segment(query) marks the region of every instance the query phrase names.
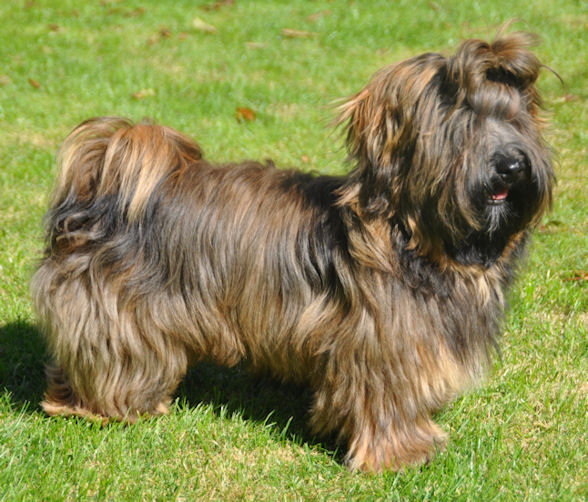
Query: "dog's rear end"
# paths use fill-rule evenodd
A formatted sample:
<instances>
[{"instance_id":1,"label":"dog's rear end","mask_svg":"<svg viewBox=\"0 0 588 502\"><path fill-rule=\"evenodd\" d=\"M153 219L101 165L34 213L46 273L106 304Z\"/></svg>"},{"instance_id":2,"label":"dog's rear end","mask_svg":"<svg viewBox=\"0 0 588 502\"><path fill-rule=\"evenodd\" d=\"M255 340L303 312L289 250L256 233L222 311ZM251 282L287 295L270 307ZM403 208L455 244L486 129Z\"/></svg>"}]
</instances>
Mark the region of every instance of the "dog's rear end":
<instances>
[{"instance_id":1,"label":"dog's rear end","mask_svg":"<svg viewBox=\"0 0 588 502\"><path fill-rule=\"evenodd\" d=\"M60 152L60 167L53 198L46 219L48 246L44 260L32 280L32 290L35 307L44 327L56 366L48 368L48 388L43 406L49 414L93 415L132 419L145 412L157 414L165 411L167 398L188 365L187 351L178 349L180 341L157 333L157 326L161 321L155 312L141 312L140 292L128 286L127 281L133 281L136 262L144 259L144 252L137 248L141 223L151 217L158 187L168 177L182 172L202 157L197 144L171 129L149 124L133 125L124 119L102 118L84 122L67 138ZM135 326L140 326L141 333L137 335ZM149 345L152 350L144 350L143 344Z\"/></svg>"}]
</instances>

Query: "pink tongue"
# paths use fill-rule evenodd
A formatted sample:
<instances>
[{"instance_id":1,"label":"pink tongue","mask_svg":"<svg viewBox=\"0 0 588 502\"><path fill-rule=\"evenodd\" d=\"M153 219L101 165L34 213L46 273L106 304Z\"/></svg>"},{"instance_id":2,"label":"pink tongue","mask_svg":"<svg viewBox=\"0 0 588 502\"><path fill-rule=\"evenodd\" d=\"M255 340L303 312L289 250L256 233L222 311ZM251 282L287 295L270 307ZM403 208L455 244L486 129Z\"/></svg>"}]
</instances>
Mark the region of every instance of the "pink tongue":
<instances>
[{"instance_id":1,"label":"pink tongue","mask_svg":"<svg viewBox=\"0 0 588 502\"><path fill-rule=\"evenodd\" d=\"M504 200L507 198L508 194L508 190L506 189L503 190L503 191L492 194L492 200L499 201Z\"/></svg>"}]
</instances>

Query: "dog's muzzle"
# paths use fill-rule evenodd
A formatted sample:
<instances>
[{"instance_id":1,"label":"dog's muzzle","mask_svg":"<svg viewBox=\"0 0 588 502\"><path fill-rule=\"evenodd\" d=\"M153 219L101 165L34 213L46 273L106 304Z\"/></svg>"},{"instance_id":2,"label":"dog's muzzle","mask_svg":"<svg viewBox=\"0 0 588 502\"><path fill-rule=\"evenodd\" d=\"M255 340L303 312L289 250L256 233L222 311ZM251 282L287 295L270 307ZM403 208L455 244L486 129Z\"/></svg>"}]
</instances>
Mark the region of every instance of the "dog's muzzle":
<instances>
[{"instance_id":1,"label":"dog's muzzle","mask_svg":"<svg viewBox=\"0 0 588 502\"><path fill-rule=\"evenodd\" d=\"M511 187L524 180L527 172L528 161L525 155L521 152L517 152L504 154L503 153L495 155L492 163L494 167L494 173L488 198L488 203L494 205L502 204L507 200Z\"/></svg>"}]
</instances>

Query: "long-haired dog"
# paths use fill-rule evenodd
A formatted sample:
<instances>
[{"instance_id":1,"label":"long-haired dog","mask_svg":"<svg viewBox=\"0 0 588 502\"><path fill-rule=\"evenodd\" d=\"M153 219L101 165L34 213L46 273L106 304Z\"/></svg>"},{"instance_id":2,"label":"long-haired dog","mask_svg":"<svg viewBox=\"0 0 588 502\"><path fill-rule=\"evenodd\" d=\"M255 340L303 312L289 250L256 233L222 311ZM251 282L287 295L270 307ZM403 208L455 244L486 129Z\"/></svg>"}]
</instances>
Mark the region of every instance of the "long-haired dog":
<instances>
[{"instance_id":1,"label":"long-haired dog","mask_svg":"<svg viewBox=\"0 0 588 502\"><path fill-rule=\"evenodd\" d=\"M452 58L429 52L383 69L340 109L339 124L344 127L353 171L346 177L315 176L255 162L217 165L206 161L197 143L168 127L113 118L92 119L79 125L62 145L56 189L46 218L48 247L32 283L33 299L53 357L44 409L50 414L72 414L132 420L141 414L165 414L173 392L190 364L205 358L230 367L240 361L281 378L309 384L314 394L310 420L314 432L335 433L348 444L347 463L353 468L368 470L395 469L424 462L443 446L445 435L430 415L476 380L487 367L503 315L506 293L531 231L551 202L554 177L548 148L543 140L536 80L543 65L528 49L534 40L529 34L513 33L489 43L479 40L463 41Z\"/></svg>"}]
</instances>

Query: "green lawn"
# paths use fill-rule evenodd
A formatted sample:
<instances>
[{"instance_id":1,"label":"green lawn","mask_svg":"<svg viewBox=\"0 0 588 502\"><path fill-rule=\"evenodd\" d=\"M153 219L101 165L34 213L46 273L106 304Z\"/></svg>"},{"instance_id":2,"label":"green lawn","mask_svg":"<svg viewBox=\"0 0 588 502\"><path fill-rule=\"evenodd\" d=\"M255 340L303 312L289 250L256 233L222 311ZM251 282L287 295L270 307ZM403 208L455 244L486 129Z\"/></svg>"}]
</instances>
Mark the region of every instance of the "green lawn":
<instances>
[{"instance_id":1,"label":"green lawn","mask_svg":"<svg viewBox=\"0 0 588 502\"><path fill-rule=\"evenodd\" d=\"M0 368L0 500L148 499L207 500L385 499L392 500L585 500L588 496L587 380L588 242L587 154L588 136L588 12L584 1L566 0L507 1L271 0L200 1L114 0L8 0L0 3ZM312 437L305 426L308 397L304 390L250 377L241 371L204 366L193 369L182 385L170 415L129 426L114 423L104 427L78 419L49 419L38 408L44 387L43 364L47 357L31 313L27 284L42 249L42 220L55 170L54 157L60 142L79 121L94 115L148 116L197 138L210 159L272 158L280 165L338 174L346 168L340 135L330 132L331 102L358 90L378 67L427 50L451 52L463 37L491 37L503 22L516 17L515 28L538 32L544 41L536 53L566 82L564 86L547 70L539 81L551 127L547 136L556 153L558 181L554 207L538 230L530 255L511 297L511 308L500 344L503 355L485 384L439 412L436 420L451 434L447 451L429 466L399 474L370 475L347 472L332 441ZM254 120L236 119L238 107L254 111Z\"/></svg>"}]
</instances>

